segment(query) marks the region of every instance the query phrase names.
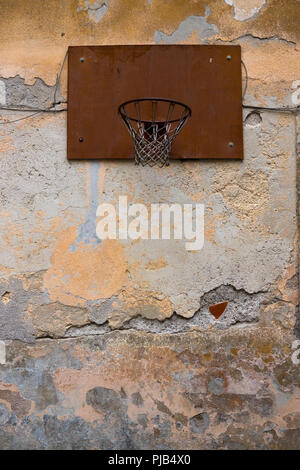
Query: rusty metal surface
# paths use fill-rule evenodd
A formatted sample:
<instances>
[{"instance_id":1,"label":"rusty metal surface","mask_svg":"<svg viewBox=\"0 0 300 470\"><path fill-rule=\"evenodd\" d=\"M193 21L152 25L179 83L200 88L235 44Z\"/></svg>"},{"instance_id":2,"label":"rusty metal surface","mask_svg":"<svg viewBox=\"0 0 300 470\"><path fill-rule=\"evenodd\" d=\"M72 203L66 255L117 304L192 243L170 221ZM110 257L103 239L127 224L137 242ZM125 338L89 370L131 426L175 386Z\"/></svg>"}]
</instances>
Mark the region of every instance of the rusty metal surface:
<instances>
[{"instance_id":1,"label":"rusty metal surface","mask_svg":"<svg viewBox=\"0 0 300 470\"><path fill-rule=\"evenodd\" d=\"M209 310L212 315L217 319L223 314L229 302L225 301L214 305L209 306Z\"/></svg>"},{"instance_id":2,"label":"rusty metal surface","mask_svg":"<svg viewBox=\"0 0 300 470\"><path fill-rule=\"evenodd\" d=\"M118 107L123 101L144 97L162 97L177 100L187 104L192 110L192 118L177 138L172 149L171 158L195 159L204 158L220 158L243 159L242 102L241 63L241 46L189 45L122 45L120 46L77 46L69 48L68 65L68 112L67 149L68 159L134 158L134 150L132 142L118 114Z\"/></svg>"}]
</instances>

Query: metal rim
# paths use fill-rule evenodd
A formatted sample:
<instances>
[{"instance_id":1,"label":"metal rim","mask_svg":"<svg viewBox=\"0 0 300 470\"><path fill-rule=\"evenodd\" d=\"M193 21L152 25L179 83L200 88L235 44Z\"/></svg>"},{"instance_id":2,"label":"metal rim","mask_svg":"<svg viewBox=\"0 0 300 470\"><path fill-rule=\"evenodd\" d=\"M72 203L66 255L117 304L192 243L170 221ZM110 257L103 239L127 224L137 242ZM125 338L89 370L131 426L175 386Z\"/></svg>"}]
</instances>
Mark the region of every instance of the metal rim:
<instances>
[{"instance_id":1,"label":"metal rim","mask_svg":"<svg viewBox=\"0 0 300 470\"><path fill-rule=\"evenodd\" d=\"M184 108L186 111L185 115L177 119L169 120L168 119L168 123L180 122L181 121L191 117L192 112L191 108L187 105L179 101L165 98L148 97L144 98L140 98L126 101L119 106L118 111L123 120L129 119L135 122L154 123L161 123L165 122L164 120L158 121L147 120L137 119L129 116L125 111L125 107L129 104L146 101L150 101L165 102L172 104L178 105ZM125 112L122 111L123 107Z\"/></svg>"}]
</instances>

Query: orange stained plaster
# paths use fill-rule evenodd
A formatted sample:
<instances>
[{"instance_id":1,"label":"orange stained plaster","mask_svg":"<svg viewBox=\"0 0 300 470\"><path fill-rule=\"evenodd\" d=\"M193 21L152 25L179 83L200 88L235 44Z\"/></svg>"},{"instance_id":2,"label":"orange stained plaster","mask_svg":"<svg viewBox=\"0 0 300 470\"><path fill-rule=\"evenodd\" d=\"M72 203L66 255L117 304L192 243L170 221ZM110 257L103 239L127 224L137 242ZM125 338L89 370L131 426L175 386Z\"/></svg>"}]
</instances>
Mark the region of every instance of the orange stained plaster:
<instances>
[{"instance_id":1,"label":"orange stained plaster","mask_svg":"<svg viewBox=\"0 0 300 470\"><path fill-rule=\"evenodd\" d=\"M72 227L61 232L57 239L51 259L51 266L44 276L44 286L48 291L51 299L56 300L69 305L83 305L86 300L95 300L103 298L108 298L114 295L118 294L127 279L127 265L121 244L116 240L105 240L98 245L94 247L87 245L83 242L76 244L76 227ZM71 251L70 246L75 245L75 250Z\"/></svg>"}]
</instances>

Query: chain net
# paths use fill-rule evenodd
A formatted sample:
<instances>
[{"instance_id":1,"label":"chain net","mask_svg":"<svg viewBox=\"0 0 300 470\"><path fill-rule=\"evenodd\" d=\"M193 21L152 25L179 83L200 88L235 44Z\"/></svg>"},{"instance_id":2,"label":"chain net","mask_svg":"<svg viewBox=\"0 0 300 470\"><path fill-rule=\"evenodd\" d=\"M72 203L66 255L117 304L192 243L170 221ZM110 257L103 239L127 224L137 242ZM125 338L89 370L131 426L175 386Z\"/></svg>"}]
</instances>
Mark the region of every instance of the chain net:
<instances>
[{"instance_id":1,"label":"chain net","mask_svg":"<svg viewBox=\"0 0 300 470\"><path fill-rule=\"evenodd\" d=\"M135 152L135 163L143 166L147 165L151 167L156 166L161 167L169 165L170 154L173 141L191 116L191 111L189 107L181 103L175 101L163 99L146 98L129 101L123 104L119 108L119 113L129 132L134 142Z\"/></svg>"}]
</instances>

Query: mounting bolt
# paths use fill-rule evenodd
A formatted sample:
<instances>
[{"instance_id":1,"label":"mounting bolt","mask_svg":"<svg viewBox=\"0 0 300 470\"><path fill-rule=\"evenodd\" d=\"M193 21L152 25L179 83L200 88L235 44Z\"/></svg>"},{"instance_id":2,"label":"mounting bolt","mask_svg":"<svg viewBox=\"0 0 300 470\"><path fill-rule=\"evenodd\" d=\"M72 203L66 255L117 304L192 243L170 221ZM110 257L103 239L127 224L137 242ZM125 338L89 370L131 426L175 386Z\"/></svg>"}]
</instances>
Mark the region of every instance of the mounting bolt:
<instances>
[{"instance_id":1,"label":"mounting bolt","mask_svg":"<svg viewBox=\"0 0 300 470\"><path fill-rule=\"evenodd\" d=\"M84 140L83 136L82 138L81 136L79 139L79 142L83 142Z\"/></svg>"},{"instance_id":2,"label":"mounting bolt","mask_svg":"<svg viewBox=\"0 0 300 470\"><path fill-rule=\"evenodd\" d=\"M227 58L228 61L232 60L231 59L231 55L228 55Z\"/></svg>"},{"instance_id":3,"label":"mounting bolt","mask_svg":"<svg viewBox=\"0 0 300 470\"><path fill-rule=\"evenodd\" d=\"M232 142L230 142L228 143L229 147L233 147L234 145L234 143Z\"/></svg>"},{"instance_id":4,"label":"mounting bolt","mask_svg":"<svg viewBox=\"0 0 300 470\"><path fill-rule=\"evenodd\" d=\"M80 62L84 62L85 58L84 60L84 57L81 57L80 60Z\"/></svg>"}]
</instances>

